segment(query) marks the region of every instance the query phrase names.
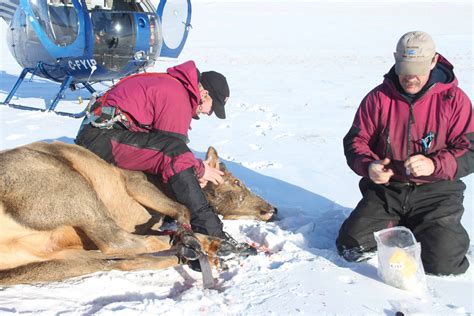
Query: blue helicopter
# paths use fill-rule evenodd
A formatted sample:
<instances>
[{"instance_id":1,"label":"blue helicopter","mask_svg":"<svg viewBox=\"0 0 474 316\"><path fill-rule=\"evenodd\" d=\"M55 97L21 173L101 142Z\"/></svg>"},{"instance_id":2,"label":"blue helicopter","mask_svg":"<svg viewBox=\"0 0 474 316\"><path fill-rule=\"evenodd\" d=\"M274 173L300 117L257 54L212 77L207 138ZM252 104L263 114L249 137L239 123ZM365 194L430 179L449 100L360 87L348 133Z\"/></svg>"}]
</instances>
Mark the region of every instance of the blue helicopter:
<instances>
[{"instance_id":1,"label":"blue helicopter","mask_svg":"<svg viewBox=\"0 0 474 316\"><path fill-rule=\"evenodd\" d=\"M97 82L114 80L142 71L154 64L158 57L177 58L184 47L190 27L191 15L191 0L160 0L156 7L150 0L0 0L0 15L9 25L7 36L8 47L16 60L22 66L23 70L3 103L11 107L28 110L52 111L58 114L78 118L85 115L86 109L78 113L61 112L55 110L58 103L67 88L75 89L79 84L91 93L96 92L92 85ZM29 72L32 76L39 76L61 83L59 90L51 103L43 109L10 103L13 96Z\"/></svg>"}]
</instances>

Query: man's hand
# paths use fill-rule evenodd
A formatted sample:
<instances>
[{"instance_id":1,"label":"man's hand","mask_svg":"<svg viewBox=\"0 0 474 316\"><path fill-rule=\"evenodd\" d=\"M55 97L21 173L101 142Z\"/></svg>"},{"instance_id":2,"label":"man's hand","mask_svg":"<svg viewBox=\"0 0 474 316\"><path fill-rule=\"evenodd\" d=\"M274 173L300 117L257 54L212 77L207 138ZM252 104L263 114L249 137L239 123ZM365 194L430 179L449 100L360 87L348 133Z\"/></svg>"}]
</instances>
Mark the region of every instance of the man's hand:
<instances>
[{"instance_id":1,"label":"man's hand","mask_svg":"<svg viewBox=\"0 0 474 316\"><path fill-rule=\"evenodd\" d=\"M372 162L369 166L368 170L370 179L375 183L378 184L384 184L388 183L390 179L394 174L393 170L391 169L387 169L386 166L390 163L390 159L386 158L385 159Z\"/></svg>"},{"instance_id":2,"label":"man's hand","mask_svg":"<svg viewBox=\"0 0 474 316\"><path fill-rule=\"evenodd\" d=\"M423 155L419 154L411 157L405 161L404 165L408 172L409 171L413 176L417 177L422 176L430 176L435 170L435 166L433 160Z\"/></svg>"},{"instance_id":3,"label":"man's hand","mask_svg":"<svg viewBox=\"0 0 474 316\"><path fill-rule=\"evenodd\" d=\"M200 178L198 179L200 187L203 188L207 185L208 181L203 179L204 178Z\"/></svg>"},{"instance_id":4,"label":"man's hand","mask_svg":"<svg viewBox=\"0 0 474 316\"><path fill-rule=\"evenodd\" d=\"M210 166L208 161L204 161L203 163L205 168L204 175L200 178L198 179L200 184L201 188L204 188L209 181L217 185L224 182L223 178L221 177L225 174L222 171L216 168Z\"/></svg>"}]
</instances>

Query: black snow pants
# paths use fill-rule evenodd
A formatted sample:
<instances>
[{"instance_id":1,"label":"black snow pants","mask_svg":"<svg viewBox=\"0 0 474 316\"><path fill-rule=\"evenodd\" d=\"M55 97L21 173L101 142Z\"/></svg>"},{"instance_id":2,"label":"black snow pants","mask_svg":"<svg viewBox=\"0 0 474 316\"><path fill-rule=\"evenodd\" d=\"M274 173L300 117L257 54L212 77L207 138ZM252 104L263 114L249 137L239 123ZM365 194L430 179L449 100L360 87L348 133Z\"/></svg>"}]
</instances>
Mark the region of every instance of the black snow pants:
<instances>
[{"instance_id":1,"label":"black snow pants","mask_svg":"<svg viewBox=\"0 0 474 316\"><path fill-rule=\"evenodd\" d=\"M342 225L336 243L340 255L349 261L356 261L363 257L364 252L376 251L376 243L373 233L379 230L395 226L405 226L412 231L417 241L421 243L421 258L426 273L438 275L461 274L465 272L469 266L466 256L469 246L469 236L460 222L464 210L463 201L465 185L461 180L455 181L441 181L433 183L418 185L411 183L399 183L395 182L385 185L376 184L367 178L363 178L359 184L363 198Z\"/></svg>"},{"instance_id":2,"label":"black snow pants","mask_svg":"<svg viewBox=\"0 0 474 316\"><path fill-rule=\"evenodd\" d=\"M191 226L194 231L223 239L227 238L223 230L223 224L209 203L200 186L193 167L196 160L184 140L158 132L149 133L137 132L132 132L122 128L102 129L88 125L83 128L76 139L76 143L88 149L106 161L125 169L143 171L150 174L162 176L164 182L167 182L177 201L187 207L191 215ZM164 181L165 175L167 181Z\"/></svg>"}]
</instances>

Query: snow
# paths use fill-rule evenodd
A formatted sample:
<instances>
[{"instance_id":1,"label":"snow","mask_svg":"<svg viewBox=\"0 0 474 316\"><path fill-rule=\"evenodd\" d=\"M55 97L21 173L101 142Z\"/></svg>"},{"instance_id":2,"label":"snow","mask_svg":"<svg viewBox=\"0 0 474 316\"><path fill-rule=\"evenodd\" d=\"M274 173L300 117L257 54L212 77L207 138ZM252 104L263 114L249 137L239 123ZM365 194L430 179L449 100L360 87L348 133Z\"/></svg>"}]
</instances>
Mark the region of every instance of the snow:
<instances>
[{"instance_id":1,"label":"snow","mask_svg":"<svg viewBox=\"0 0 474 316\"><path fill-rule=\"evenodd\" d=\"M342 149L342 139L350 125L360 100L381 81L393 62L392 52L399 37L405 32L418 29L430 32L437 44L437 50L453 63L460 86L473 99L473 5L471 1L422 1L418 0L350 1L268 1L261 0L231 1L193 0L192 29L183 53L178 60L159 60L154 69L158 71L193 58L201 70L218 70L226 75L231 87L231 98L226 106L228 117L224 122L212 117L193 122L190 146L201 157L209 145L215 146L229 169L252 189L279 209L279 220L270 224L248 221L225 221L225 228L238 239L256 243L270 249L268 254L261 253L233 265L226 271L213 271L218 283L216 289L203 290L201 275L184 266L160 271L120 272L102 272L57 283L0 287L0 314L96 315L214 315L379 314L394 315L398 310L408 314L474 314L474 280L472 266L464 275L443 277L427 276L428 292L421 295L397 289L384 283L377 274L377 257L363 263L347 263L337 255L334 243L340 225L360 199L357 183L359 179L346 165ZM0 105L0 150L40 140L73 142L80 120L44 113L17 110ZM13 103L42 107L50 101L59 85L36 77L21 87ZM21 71L4 43L0 58L0 99L4 99ZM474 175L466 177L465 213L462 221L472 239L474 223ZM57 110L81 110L76 97L87 98L87 91L69 92ZM0 22L3 44L7 26ZM473 242L467 257L473 262Z\"/></svg>"}]
</instances>

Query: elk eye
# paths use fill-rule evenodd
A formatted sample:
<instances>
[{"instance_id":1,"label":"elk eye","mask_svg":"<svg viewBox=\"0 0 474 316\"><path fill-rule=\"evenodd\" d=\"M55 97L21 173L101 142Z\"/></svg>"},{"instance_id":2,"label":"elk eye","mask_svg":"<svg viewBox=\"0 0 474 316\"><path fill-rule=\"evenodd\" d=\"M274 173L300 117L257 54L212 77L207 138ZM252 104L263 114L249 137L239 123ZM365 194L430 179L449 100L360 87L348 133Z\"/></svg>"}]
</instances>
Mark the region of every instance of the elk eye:
<instances>
[{"instance_id":1,"label":"elk eye","mask_svg":"<svg viewBox=\"0 0 474 316\"><path fill-rule=\"evenodd\" d=\"M234 180L234 185L241 187L239 186L241 185L239 180Z\"/></svg>"}]
</instances>

